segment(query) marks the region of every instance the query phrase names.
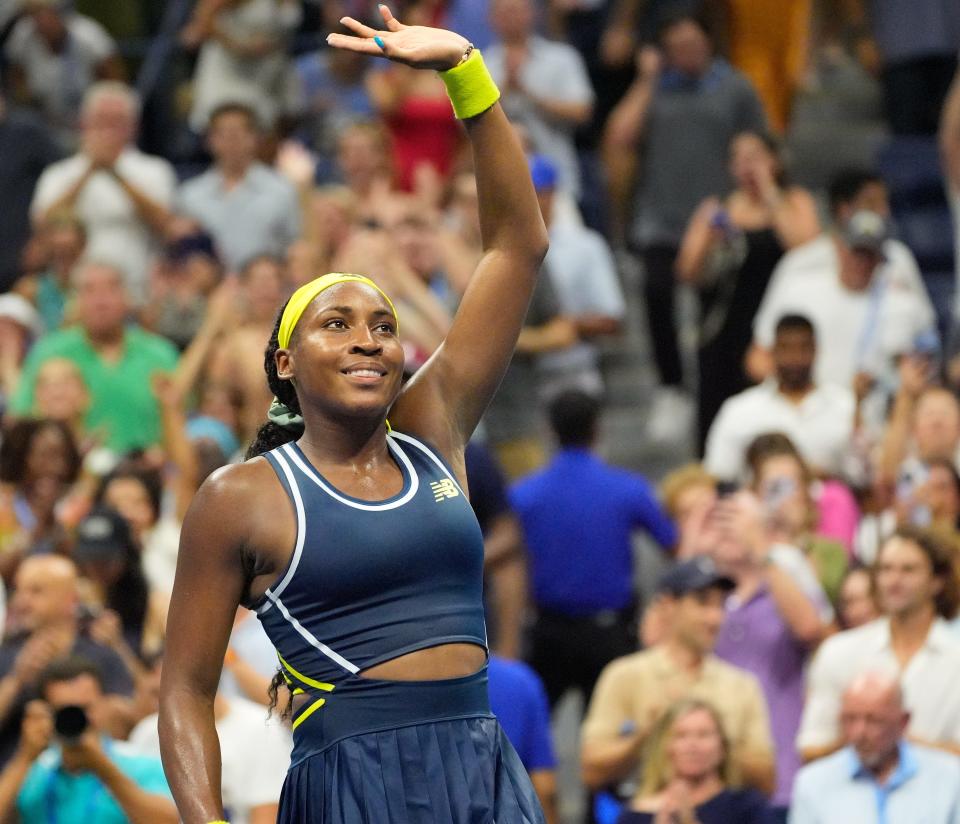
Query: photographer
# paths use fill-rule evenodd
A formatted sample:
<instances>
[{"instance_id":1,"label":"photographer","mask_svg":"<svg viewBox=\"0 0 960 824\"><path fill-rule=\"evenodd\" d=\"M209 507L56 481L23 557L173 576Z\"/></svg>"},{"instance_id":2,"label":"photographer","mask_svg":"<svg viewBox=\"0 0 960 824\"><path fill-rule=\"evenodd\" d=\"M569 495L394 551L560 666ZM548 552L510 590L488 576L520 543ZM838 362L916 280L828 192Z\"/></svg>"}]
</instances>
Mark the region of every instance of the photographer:
<instances>
[{"instance_id":1,"label":"photographer","mask_svg":"<svg viewBox=\"0 0 960 824\"><path fill-rule=\"evenodd\" d=\"M119 730L129 728L131 711L129 696L134 692L131 675L117 654L89 637L79 617L79 593L76 567L69 559L55 555L39 555L25 559L18 568L11 605L11 619L14 635L0 645L0 767L5 766L17 744L24 708L30 700L38 696L38 677L49 663L66 655L80 655L98 666L111 711L111 722Z\"/></svg>"},{"instance_id":2,"label":"photographer","mask_svg":"<svg viewBox=\"0 0 960 824\"><path fill-rule=\"evenodd\" d=\"M0 776L0 815L7 821L16 807L20 822L52 821L147 824L175 823L178 819L159 760L129 754L125 744L111 739L103 732L104 694L100 674L96 666L78 657L68 657L52 662L40 676L40 694L44 700L31 702L25 711L18 750Z\"/></svg>"}]
</instances>

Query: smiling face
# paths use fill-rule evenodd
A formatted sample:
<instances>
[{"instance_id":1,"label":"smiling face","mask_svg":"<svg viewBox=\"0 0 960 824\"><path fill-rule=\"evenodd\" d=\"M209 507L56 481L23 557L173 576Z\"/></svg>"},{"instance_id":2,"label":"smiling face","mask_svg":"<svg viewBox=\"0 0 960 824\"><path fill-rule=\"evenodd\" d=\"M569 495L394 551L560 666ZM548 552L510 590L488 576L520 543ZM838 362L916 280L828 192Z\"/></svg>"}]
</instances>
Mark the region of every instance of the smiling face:
<instances>
[{"instance_id":1,"label":"smiling face","mask_svg":"<svg viewBox=\"0 0 960 824\"><path fill-rule=\"evenodd\" d=\"M879 599L885 613L894 616L912 615L934 601L943 586L943 581L935 575L929 558L917 544L903 537L893 536L882 546L876 564L876 582Z\"/></svg>"},{"instance_id":2,"label":"smiling face","mask_svg":"<svg viewBox=\"0 0 960 824\"><path fill-rule=\"evenodd\" d=\"M695 782L718 772L724 757L724 745L722 736L714 716L706 708L695 708L677 718L671 729L667 752L673 773L676 777Z\"/></svg>"},{"instance_id":3,"label":"smiling face","mask_svg":"<svg viewBox=\"0 0 960 824\"><path fill-rule=\"evenodd\" d=\"M304 313L297 324L289 348L277 351L276 360L279 378L293 380L302 410L319 409L328 416L367 417L385 415L398 396L401 387L404 361L403 350L398 337L396 320L387 301L372 287L356 282L338 283L321 292Z\"/></svg>"}]
</instances>

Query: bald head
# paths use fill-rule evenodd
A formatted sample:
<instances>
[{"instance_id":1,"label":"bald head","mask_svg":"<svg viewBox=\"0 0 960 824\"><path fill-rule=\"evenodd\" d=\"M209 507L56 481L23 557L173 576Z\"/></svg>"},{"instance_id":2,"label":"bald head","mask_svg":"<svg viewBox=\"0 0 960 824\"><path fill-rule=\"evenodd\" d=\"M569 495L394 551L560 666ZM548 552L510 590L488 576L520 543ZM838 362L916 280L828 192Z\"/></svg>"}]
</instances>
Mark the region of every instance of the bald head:
<instances>
[{"instance_id":1,"label":"bald head","mask_svg":"<svg viewBox=\"0 0 960 824\"><path fill-rule=\"evenodd\" d=\"M845 741L854 748L863 765L874 771L895 759L899 743L905 733L910 713L904 708L901 687L895 675L888 673L872 672L857 676L844 691L841 714L841 724Z\"/></svg>"},{"instance_id":2,"label":"bald head","mask_svg":"<svg viewBox=\"0 0 960 824\"><path fill-rule=\"evenodd\" d=\"M873 702L878 706L885 706L899 711L903 709L902 689L898 680L892 673L874 672L869 672L857 676L848 686L844 693L844 699L861 700L865 699Z\"/></svg>"},{"instance_id":3,"label":"bald head","mask_svg":"<svg viewBox=\"0 0 960 824\"><path fill-rule=\"evenodd\" d=\"M15 591L12 602L14 611L25 628L30 631L63 625L75 621L78 602L78 579L76 567L69 559L56 555L43 555L26 558L21 564L15 577Z\"/></svg>"}]
</instances>

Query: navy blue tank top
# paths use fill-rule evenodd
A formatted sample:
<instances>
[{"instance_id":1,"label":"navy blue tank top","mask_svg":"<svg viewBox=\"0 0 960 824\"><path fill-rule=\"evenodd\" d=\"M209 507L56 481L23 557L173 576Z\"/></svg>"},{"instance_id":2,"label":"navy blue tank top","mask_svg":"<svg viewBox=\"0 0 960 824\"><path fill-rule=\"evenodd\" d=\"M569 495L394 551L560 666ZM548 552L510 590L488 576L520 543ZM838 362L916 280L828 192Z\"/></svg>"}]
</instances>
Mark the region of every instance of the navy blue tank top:
<instances>
[{"instance_id":1,"label":"navy blue tank top","mask_svg":"<svg viewBox=\"0 0 960 824\"><path fill-rule=\"evenodd\" d=\"M469 642L487 648L482 599L483 538L468 499L447 466L428 446L407 435L391 431L387 436L388 447L403 475L403 488L394 498L376 502L359 500L336 490L309 462L297 444L291 442L265 454L293 504L297 523L296 544L287 568L253 607L278 653L283 673L294 692L343 691L360 686L356 673L409 652L446 643Z\"/></svg>"}]
</instances>

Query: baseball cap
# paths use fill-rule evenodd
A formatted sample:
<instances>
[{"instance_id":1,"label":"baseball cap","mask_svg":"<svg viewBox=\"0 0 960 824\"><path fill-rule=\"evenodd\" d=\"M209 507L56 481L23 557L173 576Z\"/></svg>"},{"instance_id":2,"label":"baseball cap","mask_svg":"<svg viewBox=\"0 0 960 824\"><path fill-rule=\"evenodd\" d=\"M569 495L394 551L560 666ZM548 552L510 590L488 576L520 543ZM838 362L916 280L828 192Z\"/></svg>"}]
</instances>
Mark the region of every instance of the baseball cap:
<instances>
[{"instance_id":1,"label":"baseball cap","mask_svg":"<svg viewBox=\"0 0 960 824\"><path fill-rule=\"evenodd\" d=\"M77 538L74 550L74 556L77 562L107 560L124 554L127 549L133 545L133 539L127 522L120 514L111 508L101 506L93 509L77 526Z\"/></svg>"},{"instance_id":2,"label":"baseball cap","mask_svg":"<svg viewBox=\"0 0 960 824\"><path fill-rule=\"evenodd\" d=\"M658 581L657 592L666 593L679 597L692 592L697 592L714 587L718 587L728 591L734 589L736 585L732 579L720 573L715 564L710 558L704 556L677 563L665 572Z\"/></svg>"},{"instance_id":3,"label":"baseball cap","mask_svg":"<svg viewBox=\"0 0 960 824\"><path fill-rule=\"evenodd\" d=\"M186 428L187 434L190 440L194 440L206 438L214 441L222 452L226 460L232 457L240 447L240 443L232 430L220 420L209 416L196 416L188 421Z\"/></svg>"},{"instance_id":4,"label":"baseball cap","mask_svg":"<svg viewBox=\"0 0 960 824\"><path fill-rule=\"evenodd\" d=\"M556 166L552 160L544 155L536 154L529 157L529 168L534 187L537 192L556 188L558 174Z\"/></svg>"},{"instance_id":5,"label":"baseball cap","mask_svg":"<svg viewBox=\"0 0 960 824\"><path fill-rule=\"evenodd\" d=\"M853 249L867 251L885 259L883 247L890 236L889 228L884 218L874 212L866 210L862 210L857 212L851 217L843 231L843 237L846 243Z\"/></svg>"}]
</instances>

